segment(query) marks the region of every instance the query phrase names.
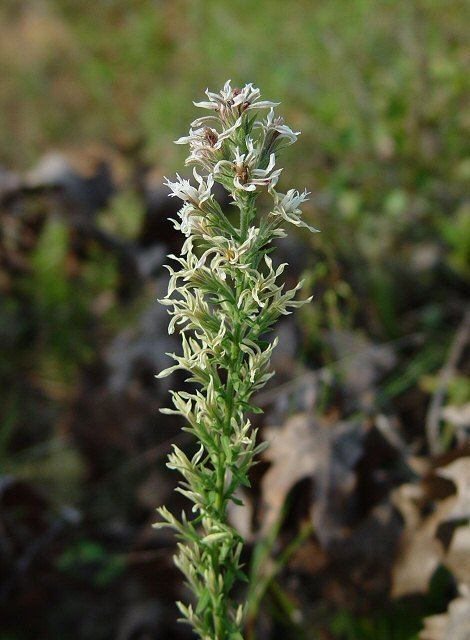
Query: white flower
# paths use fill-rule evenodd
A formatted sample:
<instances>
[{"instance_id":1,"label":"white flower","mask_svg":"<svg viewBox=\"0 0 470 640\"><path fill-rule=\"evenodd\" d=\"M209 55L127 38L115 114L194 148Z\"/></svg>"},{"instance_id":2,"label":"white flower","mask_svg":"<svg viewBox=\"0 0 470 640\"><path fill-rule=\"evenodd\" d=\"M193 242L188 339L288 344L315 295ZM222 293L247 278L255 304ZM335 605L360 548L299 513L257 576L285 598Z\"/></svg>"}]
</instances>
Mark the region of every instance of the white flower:
<instances>
[{"instance_id":1,"label":"white flower","mask_svg":"<svg viewBox=\"0 0 470 640\"><path fill-rule=\"evenodd\" d=\"M271 108L267 116L265 121L256 121L253 128L260 128L263 130L265 138L265 145L269 148L275 143L277 144L280 140L284 139L285 146L295 143L301 132L300 131L294 132L289 126L285 125L283 118L274 114L274 110Z\"/></svg>"},{"instance_id":2,"label":"white flower","mask_svg":"<svg viewBox=\"0 0 470 640\"><path fill-rule=\"evenodd\" d=\"M212 169L219 139L219 133L214 129L207 126L196 129L190 129L189 135L181 137L174 144L188 144L190 148L190 154L185 162L186 165L197 164L201 166L209 172Z\"/></svg>"},{"instance_id":3,"label":"white flower","mask_svg":"<svg viewBox=\"0 0 470 640\"><path fill-rule=\"evenodd\" d=\"M182 232L186 237L190 237L193 227L194 227L195 211L194 207L191 204L187 203L180 209L179 213L181 220L181 225L180 227Z\"/></svg>"},{"instance_id":4,"label":"white flower","mask_svg":"<svg viewBox=\"0 0 470 640\"><path fill-rule=\"evenodd\" d=\"M220 133L215 129L207 126L196 129L190 129L189 136L184 136L175 141L176 144L189 144L191 149L197 149L201 147L206 148L220 149L225 139L229 138L241 125L242 121L241 115L233 125L225 129Z\"/></svg>"},{"instance_id":5,"label":"white flower","mask_svg":"<svg viewBox=\"0 0 470 640\"><path fill-rule=\"evenodd\" d=\"M198 183L198 187L192 186L189 180L181 178L177 173L177 182L172 182L166 178L165 185L169 187L172 192L170 196L179 198L186 202L188 202L201 209L201 205L212 197L211 190L214 183L213 175L209 174L206 179L198 174L196 169L194 168L193 173L194 177Z\"/></svg>"},{"instance_id":6,"label":"white flower","mask_svg":"<svg viewBox=\"0 0 470 640\"><path fill-rule=\"evenodd\" d=\"M214 148L218 138L218 133L216 130L209 127L203 127L196 129L190 128L189 135L181 137L177 140L174 140L175 144L189 144L191 148L198 146L204 146Z\"/></svg>"},{"instance_id":7,"label":"white flower","mask_svg":"<svg viewBox=\"0 0 470 640\"><path fill-rule=\"evenodd\" d=\"M252 83L246 85L241 89L231 87L231 82L229 79L225 84L223 89L218 93L210 92L207 88L205 93L209 99L208 101L194 102L195 106L219 112L223 118L234 114L239 115L245 111L250 109L267 108L273 107L279 104L269 101L264 101L260 100L260 90L254 87Z\"/></svg>"},{"instance_id":8,"label":"white flower","mask_svg":"<svg viewBox=\"0 0 470 640\"><path fill-rule=\"evenodd\" d=\"M207 258L214 253L216 257L212 262L210 268L218 271L222 271L229 266L233 266L237 268L246 269L250 267L249 262L245 262L245 258L250 256L251 251L256 242L259 233L259 229L255 227L250 227L247 233L247 239L240 245L233 240L222 237L214 236L207 238L213 245L202 254L196 266L199 268L205 265Z\"/></svg>"},{"instance_id":9,"label":"white flower","mask_svg":"<svg viewBox=\"0 0 470 640\"><path fill-rule=\"evenodd\" d=\"M229 139L242 125L242 117L240 116L233 125L225 128L220 132L214 128L209 126L202 126L196 129L191 128L188 136L184 136L175 141L176 144L188 144L190 148L190 154L186 161L186 165L193 164L198 164L202 166L209 172L211 172L216 160L217 153L221 148L225 140Z\"/></svg>"},{"instance_id":10,"label":"white flower","mask_svg":"<svg viewBox=\"0 0 470 640\"><path fill-rule=\"evenodd\" d=\"M226 177L233 177L233 184L236 189L241 189L247 191L255 191L257 186L269 186L274 187L279 179L282 169L273 170L275 166L275 155L273 152L270 156L269 162L265 169L259 168L259 150L255 147L252 138L246 138L247 152L242 154L237 146L234 161L222 160L217 163L214 168L214 175L221 174Z\"/></svg>"},{"instance_id":11,"label":"white flower","mask_svg":"<svg viewBox=\"0 0 470 640\"><path fill-rule=\"evenodd\" d=\"M271 189L270 192L274 200L274 207L269 214L273 216L278 216L295 226L308 228L312 232L318 232L319 230L312 227L305 223L301 218L301 213L300 205L308 199L309 192L305 190L302 193L295 189L291 189L285 194L278 193Z\"/></svg>"},{"instance_id":12,"label":"white flower","mask_svg":"<svg viewBox=\"0 0 470 640\"><path fill-rule=\"evenodd\" d=\"M179 222L173 219L169 219L174 223L174 228L181 231L188 239L195 232L202 234L204 231L203 218L200 213L190 202L186 202L178 212L180 220Z\"/></svg>"}]
</instances>

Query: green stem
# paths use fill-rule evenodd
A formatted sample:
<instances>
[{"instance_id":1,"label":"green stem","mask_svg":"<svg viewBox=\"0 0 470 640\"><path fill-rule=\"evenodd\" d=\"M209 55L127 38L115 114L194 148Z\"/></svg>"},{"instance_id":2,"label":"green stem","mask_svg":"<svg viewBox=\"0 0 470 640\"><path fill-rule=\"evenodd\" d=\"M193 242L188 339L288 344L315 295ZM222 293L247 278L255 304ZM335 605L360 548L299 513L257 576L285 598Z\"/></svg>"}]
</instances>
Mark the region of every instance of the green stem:
<instances>
[{"instance_id":1,"label":"green stem","mask_svg":"<svg viewBox=\"0 0 470 640\"><path fill-rule=\"evenodd\" d=\"M247 193L243 200L240 204L240 243L243 243L246 239L248 231L249 226L253 219L254 213L254 196Z\"/></svg>"},{"instance_id":2,"label":"green stem","mask_svg":"<svg viewBox=\"0 0 470 640\"><path fill-rule=\"evenodd\" d=\"M220 521L225 522L225 499L224 495L225 491L225 458L224 453L220 452L217 459L216 477L217 497L216 510L219 515Z\"/></svg>"},{"instance_id":3,"label":"green stem","mask_svg":"<svg viewBox=\"0 0 470 640\"><path fill-rule=\"evenodd\" d=\"M224 394L226 403L226 418L222 427L221 436L229 436L231 432L231 424L236 398L234 381L241 363L239 356L243 354L237 346L241 338L243 328L239 320L237 311L234 306L234 338L227 370L227 380ZM223 447L219 443L219 454L216 461L216 491L217 495L216 510L217 518L222 524L227 524L226 503L230 496L225 493L226 465L226 458L223 452ZM229 625L228 615L230 604L228 594L224 591L221 595L220 608L214 606L213 617L216 636L216 640L223 640L228 637L227 632ZM219 559L219 551L217 547L213 559L213 566L216 577L220 576L221 570ZM236 297L240 294L241 283L238 283Z\"/></svg>"}]
</instances>

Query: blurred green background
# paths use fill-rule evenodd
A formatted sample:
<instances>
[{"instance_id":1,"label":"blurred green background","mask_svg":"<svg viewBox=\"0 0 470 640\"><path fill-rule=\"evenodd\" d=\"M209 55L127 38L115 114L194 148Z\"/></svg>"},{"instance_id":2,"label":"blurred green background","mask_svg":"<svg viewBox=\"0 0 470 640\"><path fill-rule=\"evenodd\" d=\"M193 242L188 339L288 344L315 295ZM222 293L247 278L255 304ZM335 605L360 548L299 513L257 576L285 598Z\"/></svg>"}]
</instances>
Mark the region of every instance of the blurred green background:
<instances>
[{"instance_id":1,"label":"blurred green background","mask_svg":"<svg viewBox=\"0 0 470 640\"><path fill-rule=\"evenodd\" d=\"M374 394L374 410L387 410L400 418L404 437L416 454L428 459L433 445L425 428L428 405L465 310L469 271L470 231L468 128L468 34L470 5L462 0L362 0L294 1L4 0L0 6L0 171L1 185L0 269L2 374L0 450L4 497L4 561L8 576L4 640L31 638L176 638L171 606L152 584L171 576L171 542L151 540L152 509L167 495L151 469L163 469L164 442L176 432L154 416L167 391L153 387L152 366L168 345L157 341L165 331L165 319L142 346L135 336L148 336L143 314L154 306L161 270L141 268L154 246L177 251L179 242L165 222L165 205L153 202L163 176L182 170L186 149L172 144L196 117L193 104L207 87L216 90L230 77L234 86L253 81L266 99L282 100L280 111L294 130L303 131L298 143L285 152L282 188L308 188L313 194L304 218L323 232L312 237L295 232L294 270L306 276L305 293L313 292L316 300L297 318L293 364L285 370L284 381L303 368L332 367L336 357L324 335L341 331L378 344L394 344L396 365ZM381 639L408 640L415 638L423 615L446 607L445 589L440 580L415 610L400 608L381 592L370 611L361 592L353 604L310 595L317 607L302 632L287 624L274 603L271 627L258 630L259 638ZM110 629L102 619L130 600L142 608L133 616L151 620L142 632ZM446 402L459 408L470 400L467 372L457 365L445 388ZM448 454L463 444L452 423L441 421L435 453ZM60 154L60 193L41 160L51 152ZM131 364L119 361L134 348L158 353L152 361L139 368L140 350ZM151 621L152 601L167 610L160 626ZM321 400L328 413L340 403L331 388ZM63 616L45 603L44 592L63 608ZM94 599L102 611L82 616ZM34 553L23 574L17 564ZM11 617L30 609L30 621Z\"/></svg>"}]
</instances>

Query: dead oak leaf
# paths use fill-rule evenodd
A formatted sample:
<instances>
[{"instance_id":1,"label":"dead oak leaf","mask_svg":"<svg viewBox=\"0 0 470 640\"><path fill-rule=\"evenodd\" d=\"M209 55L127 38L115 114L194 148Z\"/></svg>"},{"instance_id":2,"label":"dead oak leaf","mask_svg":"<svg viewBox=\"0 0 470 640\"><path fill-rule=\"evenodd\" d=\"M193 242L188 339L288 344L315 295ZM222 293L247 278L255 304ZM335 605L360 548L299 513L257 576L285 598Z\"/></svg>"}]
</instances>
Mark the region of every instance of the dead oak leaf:
<instances>
[{"instance_id":1,"label":"dead oak leaf","mask_svg":"<svg viewBox=\"0 0 470 640\"><path fill-rule=\"evenodd\" d=\"M426 592L435 569L441 564L446 565L460 584L470 584L470 556L469 525L461 522L470 519L470 457L462 457L445 466L435 470L435 475L452 481L456 489L454 494L440 500L427 495L423 484L404 484L395 491L392 497L394 504L401 513L404 520L404 528L392 574L392 596L398 597L414 593ZM444 544L438 533L443 526L450 527L451 537L448 546ZM423 516L423 509L426 505L434 509L431 514Z\"/></svg>"},{"instance_id":2,"label":"dead oak leaf","mask_svg":"<svg viewBox=\"0 0 470 640\"><path fill-rule=\"evenodd\" d=\"M413 593L423 593L427 591L431 577L441 561L443 550L441 543L435 536L439 523L439 517L435 514L422 520L419 503L424 499L424 490L421 485L403 484L392 493L392 500L404 519L404 529L401 539L398 553L392 572L392 597L399 597Z\"/></svg>"},{"instance_id":3,"label":"dead oak leaf","mask_svg":"<svg viewBox=\"0 0 470 640\"><path fill-rule=\"evenodd\" d=\"M470 597L468 594L455 599L450 603L446 613L437 615L430 616L424 619L424 628L419 635L419 640L470 640Z\"/></svg>"},{"instance_id":4,"label":"dead oak leaf","mask_svg":"<svg viewBox=\"0 0 470 640\"><path fill-rule=\"evenodd\" d=\"M470 456L457 459L451 463L437 470L437 475L452 481L456 488L456 494L451 496L444 501L447 509L446 520L457 520L470 518Z\"/></svg>"},{"instance_id":5,"label":"dead oak leaf","mask_svg":"<svg viewBox=\"0 0 470 640\"><path fill-rule=\"evenodd\" d=\"M304 412L296 414L289 418L282 427L272 427L267 429L265 436L270 445L263 457L272 464L262 479L262 496L265 510L261 534L266 534L278 519L287 495L298 482L306 478L313 479L312 517L316 532L322 544L326 544L341 533L342 525L342 517L346 509L346 504L355 487L356 479L354 468L363 453L363 440L366 430L360 422L350 421L342 421L331 424L326 424L313 414Z\"/></svg>"},{"instance_id":6,"label":"dead oak leaf","mask_svg":"<svg viewBox=\"0 0 470 640\"><path fill-rule=\"evenodd\" d=\"M457 527L453 535L451 543L445 557L445 562L446 566L451 572L459 584L464 585L470 590L470 525Z\"/></svg>"}]
</instances>

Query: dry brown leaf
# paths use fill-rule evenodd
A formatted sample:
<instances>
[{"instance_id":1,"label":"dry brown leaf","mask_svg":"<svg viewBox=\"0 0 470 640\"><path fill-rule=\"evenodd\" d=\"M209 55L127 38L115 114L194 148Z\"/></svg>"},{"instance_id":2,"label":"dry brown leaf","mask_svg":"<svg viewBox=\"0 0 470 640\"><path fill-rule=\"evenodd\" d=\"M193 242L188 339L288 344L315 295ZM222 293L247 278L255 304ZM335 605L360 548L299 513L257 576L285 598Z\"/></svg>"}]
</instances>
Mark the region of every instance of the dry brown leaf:
<instances>
[{"instance_id":1,"label":"dry brown leaf","mask_svg":"<svg viewBox=\"0 0 470 640\"><path fill-rule=\"evenodd\" d=\"M398 555L392 571L392 597L400 597L408 594L424 592L428 590L430 580L441 560L443 552L442 544L435 536L439 522L434 513L430 518L421 519L419 503L424 497L424 491L421 485L404 484L392 493L393 502L404 518L405 527L402 536Z\"/></svg>"},{"instance_id":2,"label":"dry brown leaf","mask_svg":"<svg viewBox=\"0 0 470 640\"><path fill-rule=\"evenodd\" d=\"M433 573L440 564L446 565L460 583L470 584L470 529L469 525L459 526L462 520L467 520L470 516L470 457L462 457L435 471L435 475L452 481L456 489L455 493L441 500L429 500L423 485L404 484L393 493L393 501L403 517L405 525L398 553L392 573L392 596L398 597L413 593L426 592ZM439 536L440 527L445 524L452 527L456 525L447 549ZM435 507L430 515L422 516L422 507L426 505Z\"/></svg>"},{"instance_id":3,"label":"dry brown leaf","mask_svg":"<svg viewBox=\"0 0 470 640\"><path fill-rule=\"evenodd\" d=\"M452 481L456 487L456 495L448 498L444 501L447 511L446 516L446 520L470 518L470 456L460 458L445 466L437 470L438 475Z\"/></svg>"},{"instance_id":4,"label":"dry brown leaf","mask_svg":"<svg viewBox=\"0 0 470 640\"><path fill-rule=\"evenodd\" d=\"M470 525L465 525L457 528L454 532L450 546L446 554L445 561L446 566L452 573L459 584L466 585L470 590Z\"/></svg>"},{"instance_id":5,"label":"dry brown leaf","mask_svg":"<svg viewBox=\"0 0 470 640\"><path fill-rule=\"evenodd\" d=\"M327 542L336 535L341 527L341 516L346 506L347 499L351 494L355 486L356 479L354 468L363 451L364 426L357 422L343 421L327 425L311 413L298 413L287 420L283 427L270 427L265 434L270 445L263 457L272 464L262 479L262 491L264 506L266 510L261 533L266 533L278 519L285 500L291 489L300 481L310 477L314 482L312 516L316 532L322 542Z\"/></svg>"},{"instance_id":6,"label":"dry brown leaf","mask_svg":"<svg viewBox=\"0 0 470 640\"><path fill-rule=\"evenodd\" d=\"M470 640L470 598L468 594L455 599L450 603L446 613L428 617L424 619L424 628L419 635L419 640Z\"/></svg>"}]
</instances>

